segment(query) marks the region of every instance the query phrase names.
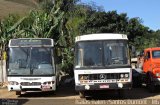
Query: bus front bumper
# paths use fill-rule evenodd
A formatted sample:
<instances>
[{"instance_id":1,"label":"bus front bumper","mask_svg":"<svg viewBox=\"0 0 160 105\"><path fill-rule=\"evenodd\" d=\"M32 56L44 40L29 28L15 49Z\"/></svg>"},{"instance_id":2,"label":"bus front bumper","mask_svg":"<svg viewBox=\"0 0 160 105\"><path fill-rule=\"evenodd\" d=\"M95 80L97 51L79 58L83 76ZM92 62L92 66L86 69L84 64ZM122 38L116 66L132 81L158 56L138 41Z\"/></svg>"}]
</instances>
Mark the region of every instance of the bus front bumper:
<instances>
[{"instance_id":1,"label":"bus front bumper","mask_svg":"<svg viewBox=\"0 0 160 105\"><path fill-rule=\"evenodd\" d=\"M8 87L8 91L55 91L56 90L55 86L41 86L43 85L35 86L22 86L18 85L14 86L15 85L9 85Z\"/></svg>"},{"instance_id":2,"label":"bus front bumper","mask_svg":"<svg viewBox=\"0 0 160 105\"><path fill-rule=\"evenodd\" d=\"M159 86L160 84L160 78L154 78L153 81L154 85L155 85Z\"/></svg>"},{"instance_id":3,"label":"bus front bumper","mask_svg":"<svg viewBox=\"0 0 160 105\"><path fill-rule=\"evenodd\" d=\"M90 84L80 85L80 84L75 86L75 90L78 91L94 90L107 90L111 89L115 90L122 89L131 89L132 87L132 83L128 82L130 83L105 83L101 84L103 83Z\"/></svg>"}]
</instances>

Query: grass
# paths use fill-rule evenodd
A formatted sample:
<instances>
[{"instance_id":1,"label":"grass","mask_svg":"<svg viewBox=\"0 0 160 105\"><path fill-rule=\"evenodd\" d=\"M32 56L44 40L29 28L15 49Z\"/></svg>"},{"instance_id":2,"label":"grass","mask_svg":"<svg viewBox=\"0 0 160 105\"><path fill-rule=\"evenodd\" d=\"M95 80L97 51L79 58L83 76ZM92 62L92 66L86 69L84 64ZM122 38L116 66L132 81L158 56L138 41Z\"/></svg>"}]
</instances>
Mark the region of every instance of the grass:
<instances>
[{"instance_id":1,"label":"grass","mask_svg":"<svg viewBox=\"0 0 160 105\"><path fill-rule=\"evenodd\" d=\"M13 2L25 5L32 7L36 7L38 5L37 1L38 3L38 0L4 0L7 1Z\"/></svg>"},{"instance_id":2,"label":"grass","mask_svg":"<svg viewBox=\"0 0 160 105\"><path fill-rule=\"evenodd\" d=\"M30 0L0 0L0 19L1 19L8 16L10 14L15 14L24 15L30 11L32 8L33 10L33 4L34 3L28 2L32 0ZM23 2L25 2L26 1L27 4L23 4ZM15 2L17 1L22 1L20 2Z\"/></svg>"}]
</instances>

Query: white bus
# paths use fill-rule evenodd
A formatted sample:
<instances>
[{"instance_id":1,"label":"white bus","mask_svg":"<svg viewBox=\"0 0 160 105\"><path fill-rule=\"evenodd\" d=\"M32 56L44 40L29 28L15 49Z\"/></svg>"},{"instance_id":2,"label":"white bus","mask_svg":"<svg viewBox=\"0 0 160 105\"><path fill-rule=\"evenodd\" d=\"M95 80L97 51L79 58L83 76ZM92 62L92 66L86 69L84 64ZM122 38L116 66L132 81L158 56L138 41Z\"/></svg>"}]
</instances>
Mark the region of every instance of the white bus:
<instances>
[{"instance_id":1,"label":"white bus","mask_svg":"<svg viewBox=\"0 0 160 105\"><path fill-rule=\"evenodd\" d=\"M97 90L107 90L111 89L118 90L118 93L121 93L121 90L127 89L131 89L132 85L132 72L130 64L130 60L127 35L121 34L91 34L87 35L77 36L75 39L75 64L74 68L75 84L75 90L79 92L80 96L81 97L85 97L86 93L91 92Z\"/></svg>"},{"instance_id":2,"label":"white bus","mask_svg":"<svg viewBox=\"0 0 160 105\"><path fill-rule=\"evenodd\" d=\"M21 38L17 39L11 39L9 42L8 61L7 66L8 86L8 90L11 91L16 91L16 95L21 95L23 92L23 94L27 92L35 92L50 91L54 91L56 90L56 86L58 83L58 72L56 67L54 49L54 43L53 39L47 38Z\"/></svg>"}]
</instances>

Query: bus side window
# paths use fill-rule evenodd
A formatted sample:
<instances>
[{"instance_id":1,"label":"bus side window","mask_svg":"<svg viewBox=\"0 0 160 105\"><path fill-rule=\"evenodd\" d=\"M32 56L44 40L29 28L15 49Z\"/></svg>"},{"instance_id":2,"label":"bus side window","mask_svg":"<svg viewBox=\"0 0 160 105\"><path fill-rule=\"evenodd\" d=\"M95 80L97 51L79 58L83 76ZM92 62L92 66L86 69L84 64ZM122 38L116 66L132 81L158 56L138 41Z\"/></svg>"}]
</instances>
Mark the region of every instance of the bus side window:
<instances>
[{"instance_id":1,"label":"bus side window","mask_svg":"<svg viewBox=\"0 0 160 105\"><path fill-rule=\"evenodd\" d=\"M148 51L145 56L145 61L148 61L150 58L150 52Z\"/></svg>"}]
</instances>

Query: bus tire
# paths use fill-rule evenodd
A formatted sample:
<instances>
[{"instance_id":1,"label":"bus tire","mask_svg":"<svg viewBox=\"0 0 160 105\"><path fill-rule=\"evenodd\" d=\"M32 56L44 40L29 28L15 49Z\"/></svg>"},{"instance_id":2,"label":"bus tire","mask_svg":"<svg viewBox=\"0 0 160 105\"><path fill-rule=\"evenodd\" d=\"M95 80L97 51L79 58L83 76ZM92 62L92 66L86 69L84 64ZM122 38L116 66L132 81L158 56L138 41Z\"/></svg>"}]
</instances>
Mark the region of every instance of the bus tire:
<instances>
[{"instance_id":1,"label":"bus tire","mask_svg":"<svg viewBox=\"0 0 160 105\"><path fill-rule=\"evenodd\" d=\"M119 89L118 92L118 97L120 98L124 98L125 95L124 94L125 90L121 89Z\"/></svg>"},{"instance_id":2,"label":"bus tire","mask_svg":"<svg viewBox=\"0 0 160 105\"><path fill-rule=\"evenodd\" d=\"M57 90L56 92L56 90L52 91L51 91L53 95L56 95Z\"/></svg>"},{"instance_id":3,"label":"bus tire","mask_svg":"<svg viewBox=\"0 0 160 105\"><path fill-rule=\"evenodd\" d=\"M149 92L154 93L156 88L150 76L148 76L147 81L147 85Z\"/></svg>"},{"instance_id":4,"label":"bus tire","mask_svg":"<svg viewBox=\"0 0 160 105\"><path fill-rule=\"evenodd\" d=\"M85 98L85 92L83 91L79 91L79 94L80 98Z\"/></svg>"},{"instance_id":5,"label":"bus tire","mask_svg":"<svg viewBox=\"0 0 160 105\"><path fill-rule=\"evenodd\" d=\"M150 92L153 93L155 92L155 88L154 84L150 84L152 85L148 86Z\"/></svg>"}]
</instances>

